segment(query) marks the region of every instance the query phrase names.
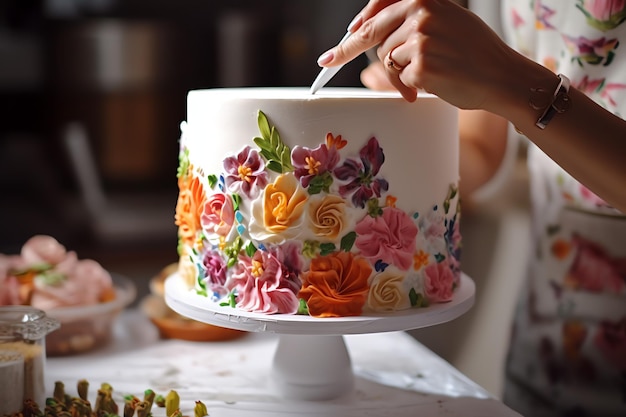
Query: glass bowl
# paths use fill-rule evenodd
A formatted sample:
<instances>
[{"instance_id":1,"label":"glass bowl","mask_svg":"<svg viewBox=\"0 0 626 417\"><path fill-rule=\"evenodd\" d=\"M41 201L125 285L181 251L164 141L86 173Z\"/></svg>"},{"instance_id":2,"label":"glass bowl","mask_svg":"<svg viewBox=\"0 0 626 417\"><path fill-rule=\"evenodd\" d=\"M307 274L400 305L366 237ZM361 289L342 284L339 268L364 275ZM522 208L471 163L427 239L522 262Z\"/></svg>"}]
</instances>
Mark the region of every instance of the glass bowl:
<instances>
[{"instance_id":1,"label":"glass bowl","mask_svg":"<svg viewBox=\"0 0 626 417\"><path fill-rule=\"evenodd\" d=\"M59 356L77 354L90 351L108 344L112 337L113 325L120 312L136 298L136 287L132 281L125 277L111 273L115 290L115 298L110 301L93 305L64 307L49 309L46 312L48 316L58 320L61 325L59 329L47 335L46 340L46 351L48 356Z\"/></svg>"}]
</instances>

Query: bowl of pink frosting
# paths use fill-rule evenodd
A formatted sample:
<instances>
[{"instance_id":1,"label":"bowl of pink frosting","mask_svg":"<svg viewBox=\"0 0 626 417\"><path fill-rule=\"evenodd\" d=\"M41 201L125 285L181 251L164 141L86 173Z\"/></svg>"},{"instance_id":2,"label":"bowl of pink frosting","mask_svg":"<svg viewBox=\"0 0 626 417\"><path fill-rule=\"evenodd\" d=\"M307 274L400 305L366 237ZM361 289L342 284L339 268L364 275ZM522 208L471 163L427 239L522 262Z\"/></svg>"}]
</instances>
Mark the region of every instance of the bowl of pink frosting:
<instances>
[{"instance_id":1,"label":"bowl of pink frosting","mask_svg":"<svg viewBox=\"0 0 626 417\"><path fill-rule=\"evenodd\" d=\"M19 254L13 255L0 254L0 305L28 305L44 311L49 316L58 320L61 325L59 329L46 335L46 353L50 356L70 355L86 352L107 345L113 336L113 325L120 312L136 298L136 287L130 279L120 275L110 273L96 261L91 259L80 259L76 252L68 250L53 237L45 235L36 235L25 242Z\"/></svg>"}]
</instances>

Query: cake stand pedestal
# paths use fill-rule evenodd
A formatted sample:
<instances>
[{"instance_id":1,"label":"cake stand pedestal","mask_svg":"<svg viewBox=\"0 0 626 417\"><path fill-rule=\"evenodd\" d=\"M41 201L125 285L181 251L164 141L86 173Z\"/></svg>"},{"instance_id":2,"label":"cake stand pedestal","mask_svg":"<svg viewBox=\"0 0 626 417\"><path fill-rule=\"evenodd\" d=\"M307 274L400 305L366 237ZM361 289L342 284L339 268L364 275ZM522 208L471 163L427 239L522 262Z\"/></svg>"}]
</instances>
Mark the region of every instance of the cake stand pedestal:
<instances>
[{"instance_id":1,"label":"cake stand pedestal","mask_svg":"<svg viewBox=\"0 0 626 417\"><path fill-rule=\"evenodd\" d=\"M272 382L281 396L288 399L317 401L334 399L350 393L354 386L354 377L349 353L342 335L399 331L432 326L452 320L466 313L474 303L475 284L467 275L462 274L459 288L451 302L432 305L428 307L372 316L329 318L318 318L296 315L268 315L238 311L230 307L221 306L188 290L178 275L174 274L165 280L165 300L169 307L183 316L209 324L246 331L279 333L279 340L272 364Z\"/></svg>"}]
</instances>

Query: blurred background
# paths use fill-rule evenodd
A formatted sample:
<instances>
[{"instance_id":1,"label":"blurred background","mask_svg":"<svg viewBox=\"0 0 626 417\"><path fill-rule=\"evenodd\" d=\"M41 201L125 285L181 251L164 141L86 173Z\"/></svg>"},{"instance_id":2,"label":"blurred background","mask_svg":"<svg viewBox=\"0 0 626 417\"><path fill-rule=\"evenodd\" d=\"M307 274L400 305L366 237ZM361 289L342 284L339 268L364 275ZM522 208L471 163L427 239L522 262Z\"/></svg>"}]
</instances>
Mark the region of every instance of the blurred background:
<instances>
[{"instance_id":1,"label":"blurred background","mask_svg":"<svg viewBox=\"0 0 626 417\"><path fill-rule=\"evenodd\" d=\"M179 123L185 119L186 94L190 89L249 86L309 86L319 70L314 60L344 34L346 24L362 6L363 1L245 0L223 2L195 0L1 0L0 5L0 182L3 214L0 218L0 252L16 251L32 233L50 233L70 247L114 251L135 251L147 246L175 249L176 233L172 222L176 196L176 181ZM332 81L339 85L359 85L358 73L365 64L364 57L350 64Z\"/></svg>"},{"instance_id":2,"label":"blurred background","mask_svg":"<svg viewBox=\"0 0 626 417\"><path fill-rule=\"evenodd\" d=\"M182 0L0 0L0 253L16 253L33 234L50 234L82 258L96 259L108 269L134 279L140 296L148 292L148 280L170 263L177 261L174 213L177 195L176 173L180 122L185 119L187 92L191 89L251 86L309 86L319 70L315 59L341 38L349 21L365 5L365 0ZM476 304L470 313L448 324L410 332L418 339L495 395L500 395L502 365L508 339L508 327L527 250L527 203L523 156L521 152L515 171L504 187L477 206L465 209L461 225L464 238L463 269L477 284ZM360 86L359 73L367 62L362 56L346 66L329 85ZM494 3L482 1L483 9Z\"/></svg>"}]
</instances>

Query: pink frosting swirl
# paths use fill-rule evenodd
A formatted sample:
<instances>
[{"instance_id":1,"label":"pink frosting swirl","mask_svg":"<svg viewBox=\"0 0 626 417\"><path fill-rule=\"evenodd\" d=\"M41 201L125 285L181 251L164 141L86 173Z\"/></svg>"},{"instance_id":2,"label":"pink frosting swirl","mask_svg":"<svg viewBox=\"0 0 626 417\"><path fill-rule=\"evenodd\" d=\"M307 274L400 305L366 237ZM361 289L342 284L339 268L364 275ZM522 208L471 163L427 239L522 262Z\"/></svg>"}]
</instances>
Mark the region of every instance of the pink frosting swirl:
<instances>
[{"instance_id":1,"label":"pink frosting swirl","mask_svg":"<svg viewBox=\"0 0 626 417\"><path fill-rule=\"evenodd\" d=\"M37 235L28 240L23 246L19 256L8 256L0 255L0 304L21 304L28 302L34 307L45 310L66 306L89 305L104 301L113 294L113 285L111 276L97 261L89 259L79 260L75 251L67 251L65 247L52 237L43 235ZM31 293L29 300L20 291L20 285L26 286ZM20 283L20 277L33 276L32 283L26 282Z\"/></svg>"}]
</instances>

